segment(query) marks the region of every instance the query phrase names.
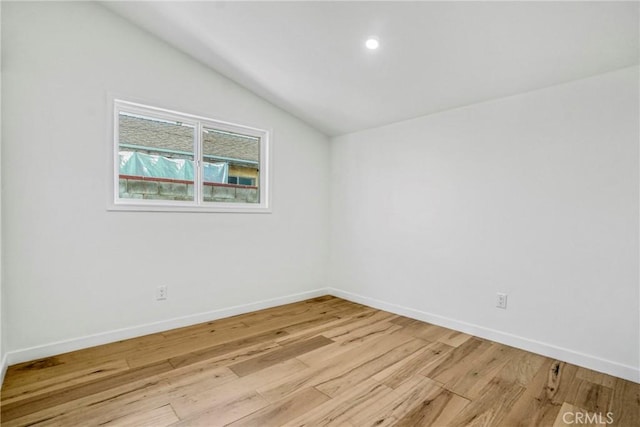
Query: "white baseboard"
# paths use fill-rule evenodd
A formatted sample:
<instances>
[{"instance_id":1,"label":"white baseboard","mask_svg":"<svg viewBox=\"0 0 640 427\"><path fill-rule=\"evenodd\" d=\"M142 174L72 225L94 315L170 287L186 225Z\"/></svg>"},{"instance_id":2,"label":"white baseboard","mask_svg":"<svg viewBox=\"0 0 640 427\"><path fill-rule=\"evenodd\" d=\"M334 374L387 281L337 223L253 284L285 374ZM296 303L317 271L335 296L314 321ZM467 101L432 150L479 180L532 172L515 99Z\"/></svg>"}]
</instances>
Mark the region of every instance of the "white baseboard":
<instances>
[{"instance_id":1,"label":"white baseboard","mask_svg":"<svg viewBox=\"0 0 640 427\"><path fill-rule=\"evenodd\" d=\"M321 296L328 294L326 288L321 288L316 290L263 300L246 304L160 321L76 338L32 347L9 352L4 357L2 363L2 380L8 365L39 359L77 350L160 332L232 316L300 301Z\"/></svg>"},{"instance_id":2,"label":"white baseboard","mask_svg":"<svg viewBox=\"0 0 640 427\"><path fill-rule=\"evenodd\" d=\"M8 366L8 358L6 353L4 354L3 354L1 359L0 362L0 386L2 385L4 380L5 376Z\"/></svg>"},{"instance_id":3,"label":"white baseboard","mask_svg":"<svg viewBox=\"0 0 640 427\"><path fill-rule=\"evenodd\" d=\"M640 369L557 346L469 323L364 296L334 288L322 288L311 291L289 295L192 315L76 338L9 352L1 359L0 384L4 377L8 365L39 359L81 349L205 322L321 296L329 294L347 300L433 324L445 327L504 344L591 369L635 382L640 384Z\"/></svg>"},{"instance_id":4,"label":"white baseboard","mask_svg":"<svg viewBox=\"0 0 640 427\"><path fill-rule=\"evenodd\" d=\"M327 288L327 292L331 295L368 306L448 328L535 353L566 362L635 382L640 384L640 369L637 367L625 365L561 347L469 323L398 305L371 298L334 288Z\"/></svg>"}]
</instances>

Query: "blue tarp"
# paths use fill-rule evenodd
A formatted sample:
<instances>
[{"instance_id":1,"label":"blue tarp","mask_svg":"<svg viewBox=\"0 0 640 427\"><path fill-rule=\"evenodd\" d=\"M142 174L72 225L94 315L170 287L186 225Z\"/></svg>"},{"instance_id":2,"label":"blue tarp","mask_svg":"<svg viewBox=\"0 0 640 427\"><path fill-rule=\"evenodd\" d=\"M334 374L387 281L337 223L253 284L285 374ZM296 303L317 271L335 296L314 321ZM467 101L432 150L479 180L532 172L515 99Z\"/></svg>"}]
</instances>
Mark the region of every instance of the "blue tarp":
<instances>
[{"instance_id":1,"label":"blue tarp","mask_svg":"<svg viewBox=\"0 0 640 427\"><path fill-rule=\"evenodd\" d=\"M153 155L130 151L119 151L120 169L120 175L127 175L147 177L164 178L193 181L194 177L194 166L192 160L170 158L158 155ZM224 162L203 162L203 178L204 182L228 183L228 164Z\"/></svg>"}]
</instances>

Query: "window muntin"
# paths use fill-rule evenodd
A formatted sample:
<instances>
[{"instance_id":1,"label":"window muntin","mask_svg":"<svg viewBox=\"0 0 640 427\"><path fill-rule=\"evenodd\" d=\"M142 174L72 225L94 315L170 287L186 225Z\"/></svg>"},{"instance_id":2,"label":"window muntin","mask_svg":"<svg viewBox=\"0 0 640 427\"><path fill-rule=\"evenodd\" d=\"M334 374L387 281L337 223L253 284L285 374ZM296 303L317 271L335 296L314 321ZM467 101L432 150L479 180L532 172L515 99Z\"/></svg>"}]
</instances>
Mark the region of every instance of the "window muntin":
<instances>
[{"instance_id":1,"label":"window muntin","mask_svg":"<svg viewBox=\"0 0 640 427\"><path fill-rule=\"evenodd\" d=\"M114 148L114 197L112 208L127 210L156 210L265 212L269 209L267 187L268 132L262 130L123 101L114 100Z\"/></svg>"}]
</instances>

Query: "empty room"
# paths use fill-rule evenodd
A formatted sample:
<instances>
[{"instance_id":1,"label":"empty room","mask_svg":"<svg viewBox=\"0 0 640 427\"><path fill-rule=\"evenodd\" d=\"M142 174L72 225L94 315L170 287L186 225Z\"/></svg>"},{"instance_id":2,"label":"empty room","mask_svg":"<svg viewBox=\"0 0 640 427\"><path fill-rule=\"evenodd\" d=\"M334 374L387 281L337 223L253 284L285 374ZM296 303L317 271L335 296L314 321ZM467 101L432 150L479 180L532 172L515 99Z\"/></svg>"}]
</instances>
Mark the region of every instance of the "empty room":
<instances>
[{"instance_id":1,"label":"empty room","mask_svg":"<svg viewBox=\"0 0 640 427\"><path fill-rule=\"evenodd\" d=\"M1 1L0 6L1 85L0 424L4 426L615 426L640 426L640 2L380 1Z\"/></svg>"}]
</instances>

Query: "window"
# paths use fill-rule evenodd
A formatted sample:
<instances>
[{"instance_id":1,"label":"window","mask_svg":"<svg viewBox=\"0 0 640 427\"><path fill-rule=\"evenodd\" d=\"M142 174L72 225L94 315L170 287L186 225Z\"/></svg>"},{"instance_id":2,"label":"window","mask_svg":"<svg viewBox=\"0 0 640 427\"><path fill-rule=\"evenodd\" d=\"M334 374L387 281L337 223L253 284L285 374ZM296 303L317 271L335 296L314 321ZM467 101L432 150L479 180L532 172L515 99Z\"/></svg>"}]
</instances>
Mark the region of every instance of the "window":
<instances>
[{"instance_id":1,"label":"window","mask_svg":"<svg viewBox=\"0 0 640 427\"><path fill-rule=\"evenodd\" d=\"M113 209L124 210L264 212L269 210L267 164L269 135L267 131L119 100L114 100L114 174Z\"/></svg>"},{"instance_id":2,"label":"window","mask_svg":"<svg viewBox=\"0 0 640 427\"><path fill-rule=\"evenodd\" d=\"M229 184L236 184L246 186L255 186L255 178L247 177L229 176L228 181Z\"/></svg>"}]
</instances>

